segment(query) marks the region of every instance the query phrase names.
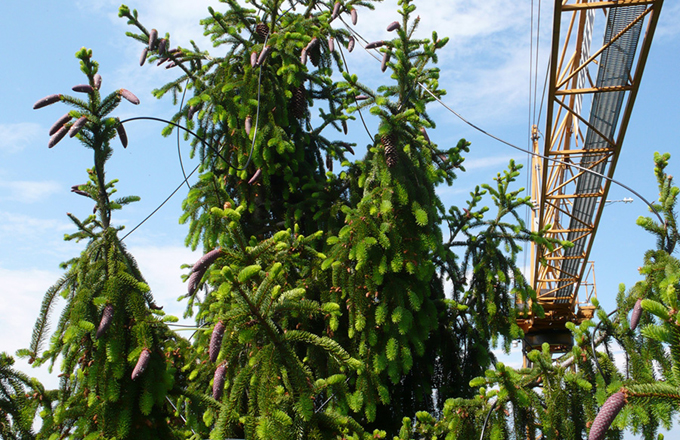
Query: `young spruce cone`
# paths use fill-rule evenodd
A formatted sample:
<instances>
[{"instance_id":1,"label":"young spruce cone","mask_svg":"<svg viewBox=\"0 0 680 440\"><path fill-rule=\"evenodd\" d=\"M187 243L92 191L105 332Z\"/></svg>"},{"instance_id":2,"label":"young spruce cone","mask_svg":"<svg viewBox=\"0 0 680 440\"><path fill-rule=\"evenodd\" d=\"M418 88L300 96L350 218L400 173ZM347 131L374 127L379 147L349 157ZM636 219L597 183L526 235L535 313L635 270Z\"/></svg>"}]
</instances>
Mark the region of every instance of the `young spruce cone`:
<instances>
[{"instance_id":1,"label":"young spruce cone","mask_svg":"<svg viewBox=\"0 0 680 440\"><path fill-rule=\"evenodd\" d=\"M269 28L267 24L261 22L256 25L255 30L256 34L263 40L266 39L269 34L270 29Z\"/></svg>"},{"instance_id":2,"label":"young spruce cone","mask_svg":"<svg viewBox=\"0 0 680 440\"><path fill-rule=\"evenodd\" d=\"M352 24L355 25L357 24L358 18L358 17L356 9L353 8L350 12Z\"/></svg>"},{"instance_id":3,"label":"young spruce cone","mask_svg":"<svg viewBox=\"0 0 680 440\"><path fill-rule=\"evenodd\" d=\"M390 168L394 167L397 163L397 159L396 140L392 134L381 136L381 142L384 148L384 153L387 166Z\"/></svg>"},{"instance_id":4,"label":"young spruce cone","mask_svg":"<svg viewBox=\"0 0 680 440\"><path fill-rule=\"evenodd\" d=\"M257 182L260 178L262 174L262 171L259 167L249 180L247 184L251 185Z\"/></svg>"},{"instance_id":5,"label":"young spruce cone","mask_svg":"<svg viewBox=\"0 0 680 440\"><path fill-rule=\"evenodd\" d=\"M211 362L215 362L221 349L222 341L224 335L225 327L223 322L219 321L214 327L211 337L209 348L209 358Z\"/></svg>"},{"instance_id":6,"label":"young spruce cone","mask_svg":"<svg viewBox=\"0 0 680 440\"><path fill-rule=\"evenodd\" d=\"M135 380L142 374L143 374L147 367L149 362L151 353L149 349L145 348L141 352L137 363L131 375L131 380Z\"/></svg>"},{"instance_id":7,"label":"young spruce cone","mask_svg":"<svg viewBox=\"0 0 680 440\"><path fill-rule=\"evenodd\" d=\"M69 131L69 137L74 137L83 127L86 123L87 121L87 117L85 116L81 116L71 127Z\"/></svg>"},{"instance_id":8,"label":"young spruce cone","mask_svg":"<svg viewBox=\"0 0 680 440\"><path fill-rule=\"evenodd\" d=\"M50 139L48 143L48 148L51 148L55 146L60 140L64 138L68 131L66 127L62 126Z\"/></svg>"},{"instance_id":9,"label":"young spruce cone","mask_svg":"<svg viewBox=\"0 0 680 440\"><path fill-rule=\"evenodd\" d=\"M600 440L604 439L605 435L611 424L626 403L626 398L623 392L620 391L610 396L601 408L592 424L588 439L591 440Z\"/></svg>"},{"instance_id":10,"label":"young spruce cone","mask_svg":"<svg viewBox=\"0 0 680 440\"><path fill-rule=\"evenodd\" d=\"M226 368L224 364L221 364L216 370L214 375L213 386L213 398L218 401L222 397L224 386L225 380Z\"/></svg>"},{"instance_id":11,"label":"young spruce cone","mask_svg":"<svg viewBox=\"0 0 680 440\"><path fill-rule=\"evenodd\" d=\"M149 35L148 50L153 50L155 47L157 42L158 32L156 29L152 29Z\"/></svg>"},{"instance_id":12,"label":"young spruce cone","mask_svg":"<svg viewBox=\"0 0 680 440\"><path fill-rule=\"evenodd\" d=\"M292 99L290 105L290 111L294 118L299 119L303 118L306 114L307 107L306 92L304 85L300 85L300 86L293 90L293 94Z\"/></svg>"},{"instance_id":13,"label":"young spruce cone","mask_svg":"<svg viewBox=\"0 0 680 440\"><path fill-rule=\"evenodd\" d=\"M97 73L98 74L95 74L93 78L94 82L94 88L98 90L100 89L102 83L102 79L101 75Z\"/></svg>"},{"instance_id":14,"label":"young spruce cone","mask_svg":"<svg viewBox=\"0 0 680 440\"><path fill-rule=\"evenodd\" d=\"M204 272L192 272L188 280L188 296L190 296L194 294L197 289L200 282L204 274Z\"/></svg>"},{"instance_id":15,"label":"young spruce cone","mask_svg":"<svg viewBox=\"0 0 680 440\"><path fill-rule=\"evenodd\" d=\"M349 52L352 52L355 46L355 41L354 37L350 36L349 38L348 45L347 47Z\"/></svg>"},{"instance_id":16,"label":"young spruce cone","mask_svg":"<svg viewBox=\"0 0 680 440\"><path fill-rule=\"evenodd\" d=\"M114 311L112 304L107 304L104 309L102 315L100 323L96 333L96 338L98 339L102 337L106 332L112 323L112 319Z\"/></svg>"},{"instance_id":17,"label":"young spruce cone","mask_svg":"<svg viewBox=\"0 0 680 440\"><path fill-rule=\"evenodd\" d=\"M55 122L51 128L50 127L49 134L50 136L54 135L63 125L72 119L72 116L68 113L67 113Z\"/></svg>"},{"instance_id":18,"label":"young spruce cone","mask_svg":"<svg viewBox=\"0 0 680 440\"><path fill-rule=\"evenodd\" d=\"M130 102L135 105L138 105L140 102L139 98L134 95L133 93L126 89L122 88L118 90L118 94Z\"/></svg>"},{"instance_id":19,"label":"young spruce cone","mask_svg":"<svg viewBox=\"0 0 680 440\"><path fill-rule=\"evenodd\" d=\"M127 135L125 129L123 125L117 117L118 125L116 126L116 130L121 143L124 148L126 148L128 144L128 140Z\"/></svg>"},{"instance_id":20,"label":"young spruce cone","mask_svg":"<svg viewBox=\"0 0 680 440\"><path fill-rule=\"evenodd\" d=\"M72 90L76 92L87 93L93 93L94 89L93 87L88 84L80 84L75 86L74 87L73 85Z\"/></svg>"},{"instance_id":21,"label":"young spruce cone","mask_svg":"<svg viewBox=\"0 0 680 440\"><path fill-rule=\"evenodd\" d=\"M326 156L326 165L327 171L333 172L333 159L330 153L327 153Z\"/></svg>"},{"instance_id":22,"label":"young spruce cone","mask_svg":"<svg viewBox=\"0 0 680 440\"><path fill-rule=\"evenodd\" d=\"M62 96L61 94L53 94L41 99L34 104L33 109L39 109L43 107L47 106L60 101Z\"/></svg>"},{"instance_id":23,"label":"young spruce cone","mask_svg":"<svg viewBox=\"0 0 680 440\"><path fill-rule=\"evenodd\" d=\"M635 330L639 322L641 315L642 311L642 307L641 305L642 299L638 299L633 309L630 322L630 328L631 330Z\"/></svg>"},{"instance_id":24,"label":"young spruce cone","mask_svg":"<svg viewBox=\"0 0 680 440\"><path fill-rule=\"evenodd\" d=\"M222 252L222 248L217 248L208 252L199 259L194 265L191 272L203 272L220 256Z\"/></svg>"}]
</instances>

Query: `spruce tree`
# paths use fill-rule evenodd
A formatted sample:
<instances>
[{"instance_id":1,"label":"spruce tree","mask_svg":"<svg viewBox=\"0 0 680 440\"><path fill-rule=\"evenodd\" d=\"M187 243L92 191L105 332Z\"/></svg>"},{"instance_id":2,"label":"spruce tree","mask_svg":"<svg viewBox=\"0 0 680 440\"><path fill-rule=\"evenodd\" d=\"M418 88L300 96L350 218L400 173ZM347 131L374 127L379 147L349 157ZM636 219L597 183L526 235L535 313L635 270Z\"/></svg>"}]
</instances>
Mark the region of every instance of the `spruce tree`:
<instances>
[{"instance_id":1,"label":"spruce tree","mask_svg":"<svg viewBox=\"0 0 680 440\"><path fill-rule=\"evenodd\" d=\"M446 92L438 88L437 54L448 42L433 33L431 39L413 38L419 22L412 1L400 1L401 21L387 25L386 35L394 38L370 43L382 56L382 70L391 72L389 84L373 90L345 70L342 51L356 45L357 37L335 23L339 16L357 20L357 8L371 4L357 1L292 4L271 0L249 2L248 8L228 0L224 13L211 9L204 28L223 56L210 55L196 46L167 50L168 32L161 47L158 32L143 25L135 11L123 6L119 12L136 30L127 34L142 44L142 61L170 63L182 72L177 79L154 91L157 98L169 94L182 104L163 134L170 134L181 122L198 136L190 138L203 170L185 201L182 221L190 223L187 244L218 256L208 269L188 273L187 315L196 314L197 324L222 337L217 363L205 361L215 349L204 331L194 339L197 361L188 364L192 381L184 407L189 408L201 392L220 399L204 400L203 432L213 431L215 439L224 433L255 438L288 434L287 428L323 438L341 431L360 436L364 427L398 433L404 416L421 409L440 412L447 396L472 396L468 381L483 372L494 359L491 349L500 337L506 346L518 336L516 300L527 303L532 294L515 262L522 242L542 240L541 234L531 234L515 211L529 201L510 188L521 168L513 162L494 184L476 188L466 209L446 208L434 190L441 184L452 185L470 145L465 139L443 150L430 141L426 130L436 126L425 107ZM344 130L346 121L368 110L380 123L364 158L349 161L354 146L330 139L329 129ZM295 291L300 303L279 308L279 294ZM498 212L490 220L480 202L488 194ZM453 300L445 298L444 280L453 282ZM265 353L279 365L257 363ZM302 399L305 395L315 402L313 415ZM333 67L344 75L339 83L331 78ZM333 159L340 159L343 169L333 173ZM203 282L207 286L205 296L196 295ZM322 422L316 416L334 419L334 423ZM216 380L224 392L214 393Z\"/></svg>"},{"instance_id":2,"label":"spruce tree","mask_svg":"<svg viewBox=\"0 0 680 440\"><path fill-rule=\"evenodd\" d=\"M102 79L98 72L98 63L92 59L92 51L82 48L76 55L88 82L73 87L73 91L85 94L85 99L64 94L51 95L37 102L34 109L59 102L67 104L73 108L52 127L49 148L55 147L68 134L94 153L93 167L88 170L87 183L72 186L73 193L93 200L94 212L83 219L71 213L67 214L77 229L64 239L88 242L81 254L62 264L65 273L46 293L34 330L30 348L19 351L35 365L50 363L50 370L60 357L60 388L44 412L39 438L108 438L131 439L174 438L167 398L173 385L175 373L171 359L177 352L177 337L165 326L163 313L155 307L153 297L133 258L118 235L124 227L112 225L112 212L140 198L133 196L114 198L116 180L106 180L105 163L113 154L112 140L117 136L123 146L127 146L127 136L119 118L110 116L123 99L138 105L139 99L127 89L120 89L104 96L100 91ZM66 303L46 349L42 350L44 341L48 338L49 316L61 295Z\"/></svg>"}]
</instances>

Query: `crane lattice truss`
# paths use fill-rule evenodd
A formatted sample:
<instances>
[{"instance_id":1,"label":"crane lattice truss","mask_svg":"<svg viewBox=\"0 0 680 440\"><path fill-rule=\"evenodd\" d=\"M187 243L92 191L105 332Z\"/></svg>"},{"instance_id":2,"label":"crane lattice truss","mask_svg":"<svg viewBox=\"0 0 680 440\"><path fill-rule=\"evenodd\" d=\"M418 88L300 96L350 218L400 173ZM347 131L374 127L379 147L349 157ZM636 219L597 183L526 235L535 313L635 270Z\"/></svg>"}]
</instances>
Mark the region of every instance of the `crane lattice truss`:
<instances>
[{"instance_id":1,"label":"crane lattice truss","mask_svg":"<svg viewBox=\"0 0 680 440\"><path fill-rule=\"evenodd\" d=\"M546 122L543 149L539 148L537 127L533 128L534 152L560 161L558 162L535 156L532 165L533 229L539 231L549 225L548 236L573 243L573 248L557 247L551 250L537 245L532 250L532 281L540 303L545 311L545 318L528 315L519 321L533 346L547 341L559 352L559 345L569 345L571 338L564 339L565 322L579 322L592 316L593 310L589 295L579 300L578 293L609 188L610 182L599 175L613 176L636 96L663 0L625 0L613 1L555 0L553 34L549 71ZM595 24L605 22L601 48L594 45L593 32Z\"/></svg>"}]
</instances>

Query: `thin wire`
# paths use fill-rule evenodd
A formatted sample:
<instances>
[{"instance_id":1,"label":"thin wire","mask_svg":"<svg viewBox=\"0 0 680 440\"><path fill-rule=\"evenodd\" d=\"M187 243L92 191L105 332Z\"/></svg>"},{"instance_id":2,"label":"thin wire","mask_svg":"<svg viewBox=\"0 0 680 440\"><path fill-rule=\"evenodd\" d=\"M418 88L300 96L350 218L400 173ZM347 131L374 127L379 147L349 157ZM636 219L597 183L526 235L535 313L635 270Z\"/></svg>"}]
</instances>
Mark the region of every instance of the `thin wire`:
<instances>
[{"instance_id":1,"label":"thin wire","mask_svg":"<svg viewBox=\"0 0 680 440\"><path fill-rule=\"evenodd\" d=\"M186 419L184 417L179 411L177 408L167 395L166 394L166 398L167 400L173 408L176 413L177 411L177 413L187 427L188 426L194 435L196 435L196 433L191 426L189 426Z\"/></svg>"},{"instance_id":2,"label":"thin wire","mask_svg":"<svg viewBox=\"0 0 680 440\"><path fill-rule=\"evenodd\" d=\"M541 12L541 0L539 0L538 3L537 25L536 42L535 62L534 75L534 124L538 124L535 118L536 114L536 106L537 84L538 64L539 60L540 36Z\"/></svg>"},{"instance_id":3,"label":"thin wire","mask_svg":"<svg viewBox=\"0 0 680 440\"><path fill-rule=\"evenodd\" d=\"M569 166L594 175L598 176L624 188L639 197L650 209L657 217L662 224L664 224L663 219L653 205L637 192L628 186L616 180L605 175L584 167L572 163L568 163L557 159L539 154L529 150L526 150L502 139L486 131L472 123L449 107L421 83L416 83L428 93L438 102L462 121L471 127L491 138L512 148L532 155L564 165Z\"/></svg>"},{"instance_id":4,"label":"thin wire","mask_svg":"<svg viewBox=\"0 0 680 440\"><path fill-rule=\"evenodd\" d=\"M200 166L199 163L194 169L177 187L164 201L145 218L131 230L125 235L121 238L121 242L136 230L148 220L168 202L179 190L190 177L197 171Z\"/></svg>"},{"instance_id":5,"label":"thin wire","mask_svg":"<svg viewBox=\"0 0 680 440\"><path fill-rule=\"evenodd\" d=\"M497 403L499 402L496 399L487 413L487 414L485 418L480 437L480 440L483 440L484 436L484 435L488 421L492 412L495 408Z\"/></svg>"}]
</instances>

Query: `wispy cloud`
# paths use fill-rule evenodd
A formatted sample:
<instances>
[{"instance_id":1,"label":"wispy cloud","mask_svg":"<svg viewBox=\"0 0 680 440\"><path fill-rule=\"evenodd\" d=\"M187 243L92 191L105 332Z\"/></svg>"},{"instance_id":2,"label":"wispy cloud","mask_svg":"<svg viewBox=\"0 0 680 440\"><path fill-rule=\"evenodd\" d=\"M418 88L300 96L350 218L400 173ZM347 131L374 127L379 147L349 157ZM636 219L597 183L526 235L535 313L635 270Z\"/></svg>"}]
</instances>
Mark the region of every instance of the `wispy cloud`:
<instances>
[{"instance_id":1,"label":"wispy cloud","mask_svg":"<svg viewBox=\"0 0 680 440\"><path fill-rule=\"evenodd\" d=\"M11 153L16 153L23 150L28 145L39 139L43 134L41 125L34 123L11 123L9 124L0 124L0 152Z\"/></svg>"},{"instance_id":2,"label":"wispy cloud","mask_svg":"<svg viewBox=\"0 0 680 440\"><path fill-rule=\"evenodd\" d=\"M467 160L463 162L463 165L468 172L478 170L490 168L495 168L500 171L505 168L505 167L513 157L511 156L492 156L483 158Z\"/></svg>"},{"instance_id":3,"label":"wispy cloud","mask_svg":"<svg viewBox=\"0 0 680 440\"><path fill-rule=\"evenodd\" d=\"M53 194L57 193L62 189L62 185L55 181L4 181L0 180L0 189L2 189L2 195L0 195L0 200L7 200L16 201L24 203L33 203L43 201Z\"/></svg>"},{"instance_id":4,"label":"wispy cloud","mask_svg":"<svg viewBox=\"0 0 680 440\"><path fill-rule=\"evenodd\" d=\"M52 219L47 219L10 212L0 211L0 233L8 233L14 236L23 235L27 235L44 236L44 233L52 234L56 231L61 232L72 230L73 225L65 221Z\"/></svg>"}]
</instances>

